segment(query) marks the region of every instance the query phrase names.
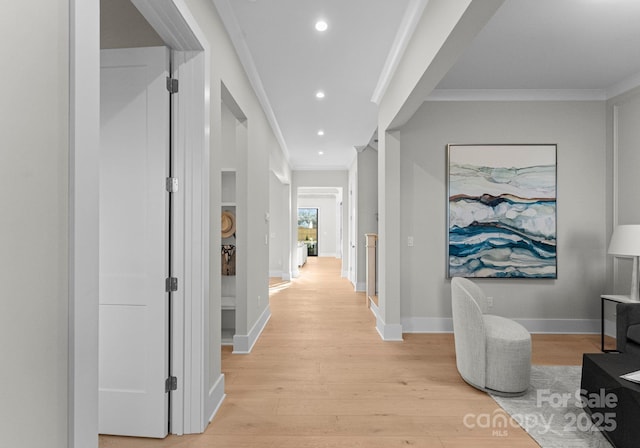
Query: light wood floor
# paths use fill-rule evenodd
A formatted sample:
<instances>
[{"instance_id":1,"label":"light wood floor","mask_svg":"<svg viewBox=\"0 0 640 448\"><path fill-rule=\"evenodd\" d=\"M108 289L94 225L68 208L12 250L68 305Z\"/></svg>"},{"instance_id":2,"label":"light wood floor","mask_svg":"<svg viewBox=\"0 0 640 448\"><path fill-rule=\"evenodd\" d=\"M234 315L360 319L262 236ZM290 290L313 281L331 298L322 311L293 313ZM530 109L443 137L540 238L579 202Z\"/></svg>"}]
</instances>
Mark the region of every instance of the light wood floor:
<instances>
[{"instance_id":1,"label":"light wood floor","mask_svg":"<svg viewBox=\"0 0 640 448\"><path fill-rule=\"evenodd\" d=\"M456 370L452 334L406 334L404 342L382 342L376 331L374 318L365 304L363 293L354 293L348 280L340 278L340 260L311 257L301 271L301 276L290 283L273 282L270 300L272 317L250 355L233 355L228 347L223 348L222 365L226 380L227 399L203 435L171 436L164 440L156 440L100 436L100 448L201 448L216 447L325 448L436 447L440 448L477 447L534 448L538 446L523 430L511 428L500 436L493 435L491 429L469 429L464 423L465 414L490 414L499 409L491 398L463 383ZM598 352L599 335L533 335L533 362L537 364L581 364L582 352Z\"/></svg>"}]
</instances>

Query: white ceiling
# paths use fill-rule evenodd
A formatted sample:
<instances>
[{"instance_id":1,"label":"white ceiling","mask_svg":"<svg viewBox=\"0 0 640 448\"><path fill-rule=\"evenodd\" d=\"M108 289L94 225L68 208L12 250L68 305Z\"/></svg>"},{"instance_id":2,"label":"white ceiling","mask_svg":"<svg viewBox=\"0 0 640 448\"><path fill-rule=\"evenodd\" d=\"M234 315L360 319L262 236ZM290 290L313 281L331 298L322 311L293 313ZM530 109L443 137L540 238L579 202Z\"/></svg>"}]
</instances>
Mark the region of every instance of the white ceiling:
<instances>
[{"instance_id":1,"label":"white ceiling","mask_svg":"<svg viewBox=\"0 0 640 448\"><path fill-rule=\"evenodd\" d=\"M437 89L564 89L610 90L626 81L631 81L640 74L640 0L507 0L476 38L472 44L440 83Z\"/></svg>"},{"instance_id":2,"label":"white ceiling","mask_svg":"<svg viewBox=\"0 0 640 448\"><path fill-rule=\"evenodd\" d=\"M377 125L377 106L371 100L387 57L410 0L215 0L216 5L237 49L247 48L280 129L294 169L346 169L356 155L354 146L368 143ZM327 21L329 28L323 33L316 31L314 25L320 17ZM315 98L316 90L323 90L327 96L320 101ZM321 128L326 134L320 137L316 134ZM234 30L233 18L241 31Z\"/></svg>"},{"instance_id":3,"label":"white ceiling","mask_svg":"<svg viewBox=\"0 0 640 448\"><path fill-rule=\"evenodd\" d=\"M377 106L371 100L390 52L398 50L393 41L407 23L407 17L416 5L427 0L213 0L219 11L262 102L294 169L347 169L356 153L353 147L367 145L376 128ZM640 0L507 0L438 86L436 92L466 91L470 89L557 90L584 91L595 97L604 98L640 84ZM315 21L323 17L329 25L327 32L319 33L314 29ZM320 88L326 92L326 98L319 101L313 96ZM323 137L317 135L318 129L326 131Z\"/></svg>"}]
</instances>

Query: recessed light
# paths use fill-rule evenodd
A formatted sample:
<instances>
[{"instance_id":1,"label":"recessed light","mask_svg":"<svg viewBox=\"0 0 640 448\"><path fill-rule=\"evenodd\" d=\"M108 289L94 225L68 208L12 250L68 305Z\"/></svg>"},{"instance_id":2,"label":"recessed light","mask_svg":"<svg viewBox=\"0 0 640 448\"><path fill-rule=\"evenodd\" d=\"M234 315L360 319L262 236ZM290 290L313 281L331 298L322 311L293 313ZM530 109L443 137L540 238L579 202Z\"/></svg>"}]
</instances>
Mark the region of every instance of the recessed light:
<instances>
[{"instance_id":1,"label":"recessed light","mask_svg":"<svg viewBox=\"0 0 640 448\"><path fill-rule=\"evenodd\" d=\"M320 136L324 136L324 131L322 130L318 130L317 135Z\"/></svg>"},{"instance_id":2,"label":"recessed light","mask_svg":"<svg viewBox=\"0 0 640 448\"><path fill-rule=\"evenodd\" d=\"M316 22L315 27L316 30L322 32L326 31L328 29L328 25L326 21L322 20L320 20Z\"/></svg>"},{"instance_id":3,"label":"recessed light","mask_svg":"<svg viewBox=\"0 0 640 448\"><path fill-rule=\"evenodd\" d=\"M322 151L318 151L318 155L324 155L324 152Z\"/></svg>"},{"instance_id":4,"label":"recessed light","mask_svg":"<svg viewBox=\"0 0 640 448\"><path fill-rule=\"evenodd\" d=\"M322 91L318 91L319 92L316 92L315 96L317 97L315 98L321 99L325 97L325 93Z\"/></svg>"}]
</instances>

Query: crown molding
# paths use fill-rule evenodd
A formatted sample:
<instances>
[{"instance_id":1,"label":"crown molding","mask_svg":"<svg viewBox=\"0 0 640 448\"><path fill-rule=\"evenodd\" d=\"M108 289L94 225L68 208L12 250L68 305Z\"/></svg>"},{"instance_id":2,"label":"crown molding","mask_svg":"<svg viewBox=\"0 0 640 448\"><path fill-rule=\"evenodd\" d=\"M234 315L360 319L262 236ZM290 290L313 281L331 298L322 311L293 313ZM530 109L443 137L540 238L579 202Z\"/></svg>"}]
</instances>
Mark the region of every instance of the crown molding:
<instances>
[{"instance_id":1,"label":"crown molding","mask_svg":"<svg viewBox=\"0 0 640 448\"><path fill-rule=\"evenodd\" d=\"M290 164L290 155L283 135L276 118L256 67L251 53L242 32L232 8L228 0L213 0L214 4L230 38L251 85L280 146L288 163Z\"/></svg>"},{"instance_id":2,"label":"crown molding","mask_svg":"<svg viewBox=\"0 0 640 448\"><path fill-rule=\"evenodd\" d=\"M430 0L410 0L382 70L372 96L371 101L379 105L397 68L399 63L429 1Z\"/></svg>"},{"instance_id":3,"label":"crown molding","mask_svg":"<svg viewBox=\"0 0 640 448\"><path fill-rule=\"evenodd\" d=\"M607 91L599 89L437 89L432 91L426 99L426 101L603 101L607 99Z\"/></svg>"},{"instance_id":4,"label":"crown molding","mask_svg":"<svg viewBox=\"0 0 640 448\"><path fill-rule=\"evenodd\" d=\"M631 76L610 87L606 89L607 99L610 99L625 93L639 86L640 86L640 73Z\"/></svg>"}]
</instances>

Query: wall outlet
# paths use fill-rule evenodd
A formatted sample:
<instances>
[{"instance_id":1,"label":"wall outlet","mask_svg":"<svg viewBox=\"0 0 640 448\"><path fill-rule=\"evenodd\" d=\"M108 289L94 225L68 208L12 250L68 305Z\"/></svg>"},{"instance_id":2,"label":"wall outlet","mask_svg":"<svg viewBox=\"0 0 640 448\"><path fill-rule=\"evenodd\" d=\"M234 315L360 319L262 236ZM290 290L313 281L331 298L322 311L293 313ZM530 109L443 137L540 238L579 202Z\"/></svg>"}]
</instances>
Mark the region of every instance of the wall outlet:
<instances>
[{"instance_id":1,"label":"wall outlet","mask_svg":"<svg viewBox=\"0 0 640 448\"><path fill-rule=\"evenodd\" d=\"M489 297L491 296L487 297L487 304L489 308L492 308L493 306L493 297Z\"/></svg>"},{"instance_id":2,"label":"wall outlet","mask_svg":"<svg viewBox=\"0 0 640 448\"><path fill-rule=\"evenodd\" d=\"M414 240L413 236L409 236L407 240L407 243L409 247L413 247L414 245Z\"/></svg>"},{"instance_id":3,"label":"wall outlet","mask_svg":"<svg viewBox=\"0 0 640 448\"><path fill-rule=\"evenodd\" d=\"M259 294L257 297L257 303L259 307L261 304L261 297Z\"/></svg>"}]
</instances>

